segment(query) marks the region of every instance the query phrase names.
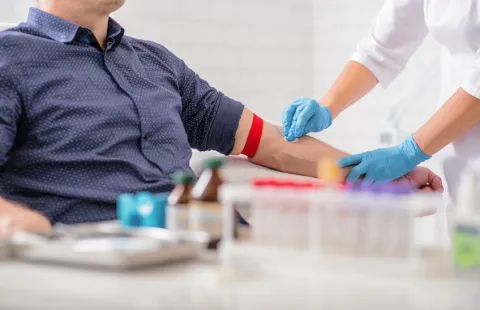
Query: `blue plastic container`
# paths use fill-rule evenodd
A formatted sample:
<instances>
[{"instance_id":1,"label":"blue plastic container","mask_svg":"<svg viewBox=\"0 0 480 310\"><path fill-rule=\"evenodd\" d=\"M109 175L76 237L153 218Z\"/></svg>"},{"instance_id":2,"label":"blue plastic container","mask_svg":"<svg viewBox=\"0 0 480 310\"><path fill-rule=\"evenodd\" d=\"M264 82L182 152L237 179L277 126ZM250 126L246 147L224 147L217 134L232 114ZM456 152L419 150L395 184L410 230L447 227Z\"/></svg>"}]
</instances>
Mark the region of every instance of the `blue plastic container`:
<instances>
[{"instance_id":1,"label":"blue plastic container","mask_svg":"<svg viewBox=\"0 0 480 310\"><path fill-rule=\"evenodd\" d=\"M141 220L137 212L135 195L131 194L123 194L118 197L117 204L117 216L121 225L124 227L137 227L141 226Z\"/></svg>"}]
</instances>

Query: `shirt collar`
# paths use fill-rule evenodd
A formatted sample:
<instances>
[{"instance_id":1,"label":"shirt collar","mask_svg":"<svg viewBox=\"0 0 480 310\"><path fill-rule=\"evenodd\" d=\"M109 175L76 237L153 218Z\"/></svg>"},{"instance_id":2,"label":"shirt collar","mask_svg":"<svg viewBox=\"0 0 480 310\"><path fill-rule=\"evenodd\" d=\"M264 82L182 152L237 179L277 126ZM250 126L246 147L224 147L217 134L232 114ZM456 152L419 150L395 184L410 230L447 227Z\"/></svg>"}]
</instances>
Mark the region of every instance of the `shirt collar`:
<instances>
[{"instance_id":1,"label":"shirt collar","mask_svg":"<svg viewBox=\"0 0 480 310\"><path fill-rule=\"evenodd\" d=\"M74 23L61 18L36 8L30 8L27 23L48 36L54 40L64 43L72 42L76 37L78 32L82 27ZM109 21L107 39L115 38L118 43L123 36L125 30L114 20L110 17Z\"/></svg>"}]
</instances>

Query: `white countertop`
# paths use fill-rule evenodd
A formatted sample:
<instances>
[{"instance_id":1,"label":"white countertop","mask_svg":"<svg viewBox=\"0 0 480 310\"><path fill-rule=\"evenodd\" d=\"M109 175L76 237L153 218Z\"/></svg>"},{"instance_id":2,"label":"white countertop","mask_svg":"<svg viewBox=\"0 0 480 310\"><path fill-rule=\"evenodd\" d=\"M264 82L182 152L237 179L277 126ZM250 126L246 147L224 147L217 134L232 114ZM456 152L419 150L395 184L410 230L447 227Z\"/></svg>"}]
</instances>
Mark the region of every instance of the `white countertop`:
<instances>
[{"instance_id":1,"label":"white countertop","mask_svg":"<svg viewBox=\"0 0 480 310\"><path fill-rule=\"evenodd\" d=\"M427 283L408 283L401 281L337 275L320 276L314 280L297 279L278 276L263 277L251 274L235 275L222 269L211 260L184 263L170 266L126 272L121 272L81 269L43 265L36 265L12 261L0 262L0 309L200 309L249 309L326 309L330 310L339 309L423 309L428 310L459 309L480 309L480 281L449 281L440 279Z\"/></svg>"}]
</instances>

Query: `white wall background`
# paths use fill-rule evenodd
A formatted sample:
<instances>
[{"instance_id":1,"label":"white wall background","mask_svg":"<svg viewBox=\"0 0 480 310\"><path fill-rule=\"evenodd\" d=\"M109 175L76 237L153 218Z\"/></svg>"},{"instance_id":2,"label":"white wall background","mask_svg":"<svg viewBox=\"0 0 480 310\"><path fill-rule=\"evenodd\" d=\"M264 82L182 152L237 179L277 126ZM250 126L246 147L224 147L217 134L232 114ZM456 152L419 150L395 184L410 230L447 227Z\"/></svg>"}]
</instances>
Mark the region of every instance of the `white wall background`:
<instances>
[{"instance_id":1,"label":"white wall background","mask_svg":"<svg viewBox=\"0 0 480 310\"><path fill-rule=\"evenodd\" d=\"M313 4L311 0L138 0L129 1L115 16L127 29L128 34L156 41L164 45L181 57L202 76L228 95L241 101L267 119L279 121L282 108L299 95L313 94Z\"/></svg>"},{"instance_id":2,"label":"white wall background","mask_svg":"<svg viewBox=\"0 0 480 310\"><path fill-rule=\"evenodd\" d=\"M9 23L16 23L25 19L28 14L28 8L31 6L35 6L36 0L0 0L0 23L4 22Z\"/></svg>"},{"instance_id":3,"label":"white wall background","mask_svg":"<svg viewBox=\"0 0 480 310\"><path fill-rule=\"evenodd\" d=\"M243 102L260 115L272 121L279 122L282 109L298 96L313 96L319 99L334 80L354 50L357 42L366 32L372 19L381 7L383 0L354 1L350 0L127 0L125 7L115 14L115 18L125 26L129 35L156 41L164 45L181 57L203 77L228 95ZM380 134L391 129L391 124L388 120L393 106L398 112L399 125L405 133L413 131L421 125L436 108L439 85L438 62L439 49L430 38L425 43L414 56L409 67L387 90L378 89L339 117L332 128L317 136L347 151L358 152L380 147ZM35 4L35 0L0 0L0 21L19 21L25 18L28 6Z\"/></svg>"}]
</instances>

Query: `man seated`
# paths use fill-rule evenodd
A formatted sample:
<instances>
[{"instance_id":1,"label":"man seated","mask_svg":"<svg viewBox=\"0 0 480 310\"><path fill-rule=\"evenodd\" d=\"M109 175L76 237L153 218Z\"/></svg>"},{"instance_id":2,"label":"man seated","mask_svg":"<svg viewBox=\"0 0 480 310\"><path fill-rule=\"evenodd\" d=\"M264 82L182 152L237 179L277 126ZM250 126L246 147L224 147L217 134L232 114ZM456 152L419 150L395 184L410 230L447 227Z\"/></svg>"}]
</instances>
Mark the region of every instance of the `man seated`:
<instances>
[{"instance_id":1,"label":"man seated","mask_svg":"<svg viewBox=\"0 0 480 310\"><path fill-rule=\"evenodd\" d=\"M241 104L211 87L182 61L164 47L158 44L125 36L123 28L108 16L121 7L125 0L38 0L38 7L30 10L27 22L0 34L0 194L5 200L0 200L0 217L9 218L19 227L29 230L48 230L51 224L59 222L68 224L109 220L116 218L115 202L118 194L137 191L166 192L173 189L171 174L178 170L188 169L192 147L201 151L214 150L224 154L236 155L243 151L252 123L253 113ZM256 164L285 172L315 177L316 163L322 157L339 158L347 154L310 137L301 138L297 143L284 142L280 128L265 123L258 151L251 161ZM404 178L416 186L430 185L432 190L443 190L440 178L425 168L418 168Z\"/></svg>"}]
</instances>

